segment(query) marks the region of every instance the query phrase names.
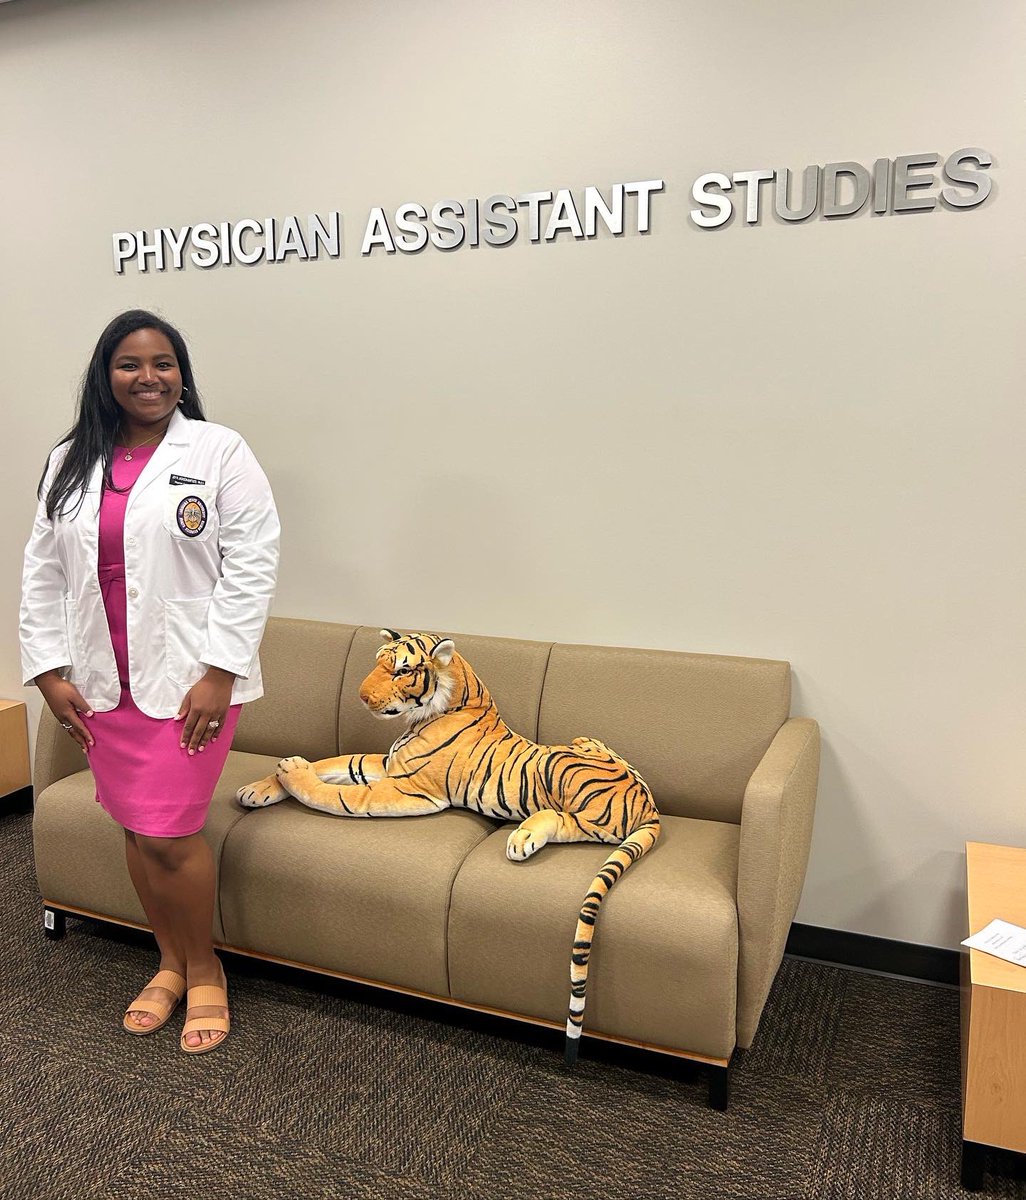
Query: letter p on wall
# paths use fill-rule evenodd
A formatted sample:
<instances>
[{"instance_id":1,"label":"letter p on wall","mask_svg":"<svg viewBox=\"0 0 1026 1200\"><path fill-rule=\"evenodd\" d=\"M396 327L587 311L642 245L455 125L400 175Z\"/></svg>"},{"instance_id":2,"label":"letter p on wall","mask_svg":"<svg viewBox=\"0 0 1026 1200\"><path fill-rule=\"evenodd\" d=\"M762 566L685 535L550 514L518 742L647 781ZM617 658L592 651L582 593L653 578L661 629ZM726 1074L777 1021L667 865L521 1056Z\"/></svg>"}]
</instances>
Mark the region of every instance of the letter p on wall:
<instances>
[{"instance_id":1,"label":"letter p on wall","mask_svg":"<svg viewBox=\"0 0 1026 1200\"><path fill-rule=\"evenodd\" d=\"M135 256L136 252L136 238L134 234L127 232L119 232L112 235L114 266L115 272L119 274L124 273L124 264L126 260Z\"/></svg>"}]
</instances>

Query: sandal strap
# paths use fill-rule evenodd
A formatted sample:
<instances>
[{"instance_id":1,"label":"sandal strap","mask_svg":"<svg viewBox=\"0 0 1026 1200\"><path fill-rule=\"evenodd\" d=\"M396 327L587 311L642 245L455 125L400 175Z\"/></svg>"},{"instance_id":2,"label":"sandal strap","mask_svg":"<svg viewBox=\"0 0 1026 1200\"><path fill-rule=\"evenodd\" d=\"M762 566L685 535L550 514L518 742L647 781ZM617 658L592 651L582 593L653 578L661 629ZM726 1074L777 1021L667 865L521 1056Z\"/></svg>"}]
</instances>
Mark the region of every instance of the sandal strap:
<instances>
[{"instance_id":1,"label":"sandal strap","mask_svg":"<svg viewBox=\"0 0 1026 1200\"><path fill-rule=\"evenodd\" d=\"M160 970L146 986L148 988L159 987L171 992L180 1000L186 993L186 980L176 972L168 970Z\"/></svg>"},{"instance_id":2,"label":"sandal strap","mask_svg":"<svg viewBox=\"0 0 1026 1200\"><path fill-rule=\"evenodd\" d=\"M133 1002L126 1011L126 1016L130 1013L141 1012L148 1013L161 1018L167 1018L177 1005L177 1001L171 1003L139 998ZM135 1020L131 1024L139 1024Z\"/></svg>"},{"instance_id":3,"label":"sandal strap","mask_svg":"<svg viewBox=\"0 0 1026 1200\"><path fill-rule=\"evenodd\" d=\"M143 991L152 988L160 988L172 993L174 1001L144 998L141 993L129 1006L126 1012L143 1012L163 1018L167 1018L184 996L186 989L186 980L177 973L169 970L161 970L147 983ZM133 1020L132 1024L139 1024Z\"/></svg>"},{"instance_id":4,"label":"sandal strap","mask_svg":"<svg viewBox=\"0 0 1026 1200\"><path fill-rule=\"evenodd\" d=\"M191 1018L184 1023L182 1037L190 1033L204 1031L213 1032L220 1031L228 1034L230 1028L229 1018L217 1016Z\"/></svg>"},{"instance_id":5,"label":"sandal strap","mask_svg":"<svg viewBox=\"0 0 1026 1200\"><path fill-rule=\"evenodd\" d=\"M201 985L188 989L187 1008L191 1010L202 1006L228 1007L228 999L226 987L211 985ZM230 1027L230 1018L217 1015L188 1018L184 1024L182 1032L182 1039L189 1033L201 1031L229 1033Z\"/></svg>"},{"instance_id":6,"label":"sandal strap","mask_svg":"<svg viewBox=\"0 0 1026 1200\"><path fill-rule=\"evenodd\" d=\"M188 1008L204 1006L215 1006L228 1007L227 991L225 987L213 985L201 985L188 989L187 1004Z\"/></svg>"}]
</instances>

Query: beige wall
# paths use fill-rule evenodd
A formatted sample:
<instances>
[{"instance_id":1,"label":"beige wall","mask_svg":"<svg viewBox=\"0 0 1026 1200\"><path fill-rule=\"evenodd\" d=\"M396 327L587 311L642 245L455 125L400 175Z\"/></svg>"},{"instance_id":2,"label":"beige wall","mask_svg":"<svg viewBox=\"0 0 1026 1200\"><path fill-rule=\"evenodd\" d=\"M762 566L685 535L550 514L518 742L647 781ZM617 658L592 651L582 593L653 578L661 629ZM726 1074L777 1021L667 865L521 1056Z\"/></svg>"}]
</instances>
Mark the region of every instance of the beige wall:
<instances>
[{"instance_id":1,"label":"beige wall","mask_svg":"<svg viewBox=\"0 0 1026 1200\"><path fill-rule=\"evenodd\" d=\"M37 476L50 443L69 422L74 388L100 327L121 308L157 307L189 334L211 418L241 428L269 470L284 519L283 571L275 612L295 616L787 658L795 665L797 710L823 722L825 757L813 855L799 920L939 946L958 940L964 839L1025 842L1024 625L1023 157L1024 14L1019 0L832 3L479 3L181 2L19 0L0 9L0 148L2 152L0 348L6 518L0 525L0 695L22 696L15 642L18 570ZM994 194L980 209L699 231L686 219L697 174L951 150L969 144L993 153ZM370 206L628 181L663 176L650 235L533 245L360 258L359 243ZM344 260L116 277L108 248L113 231L335 209L345 212Z\"/></svg>"}]
</instances>

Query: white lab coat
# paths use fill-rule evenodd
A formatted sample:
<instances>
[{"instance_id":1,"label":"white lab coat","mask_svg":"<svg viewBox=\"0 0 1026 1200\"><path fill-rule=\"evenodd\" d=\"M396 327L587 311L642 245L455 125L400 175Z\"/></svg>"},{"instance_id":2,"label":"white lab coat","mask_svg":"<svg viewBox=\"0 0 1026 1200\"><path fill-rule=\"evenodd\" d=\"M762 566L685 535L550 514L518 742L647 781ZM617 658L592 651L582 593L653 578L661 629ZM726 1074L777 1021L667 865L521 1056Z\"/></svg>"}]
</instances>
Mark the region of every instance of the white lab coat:
<instances>
[{"instance_id":1,"label":"white lab coat","mask_svg":"<svg viewBox=\"0 0 1026 1200\"><path fill-rule=\"evenodd\" d=\"M130 688L135 704L151 718L175 717L186 692L211 665L236 673L231 703L249 702L263 694L258 649L275 589L280 526L267 478L240 434L218 424L189 420L177 409L165 434L130 493L126 507L124 537ZM53 453L42 498L25 553L20 631L24 682L50 669L61 669L95 711L110 711L120 702L120 683L98 579L98 521L103 473L97 463L77 513L73 496L68 515L47 519L44 496L65 449Z\"/></svg>"}]
</instances>

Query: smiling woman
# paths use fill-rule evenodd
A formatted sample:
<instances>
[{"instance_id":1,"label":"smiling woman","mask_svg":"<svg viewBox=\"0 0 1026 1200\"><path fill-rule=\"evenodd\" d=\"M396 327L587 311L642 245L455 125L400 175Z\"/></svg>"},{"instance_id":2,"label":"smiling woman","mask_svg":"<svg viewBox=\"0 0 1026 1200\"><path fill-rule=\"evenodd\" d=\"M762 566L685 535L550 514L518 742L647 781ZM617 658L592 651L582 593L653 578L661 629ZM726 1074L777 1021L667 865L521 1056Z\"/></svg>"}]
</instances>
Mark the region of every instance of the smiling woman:
<instances>
[{"instance_id":1,"label":"smiling woman","mask_svg":"<svg viewBox=\"0 0 1026 1200\"><path fill-rule=\"evenodd\" d=\"M83 381L75 426L52 453L39 488L40 504L25 556L21 625L24 679L37 687L67 733L87 753L99 803L124 830L128 871L161 949L160 970L130 1005L122 1024L127 1032L143 1036L163 1026L188 989L188 1014L180 1045L188 1054L211 1050L229 1033L226 983L212 944L214 861L201 832L212 794L233 738L242 703L263 693L257 652L275 586L279 525L267 479L239 434L204 420L185 341L174 327L151 313L135 309L113 320L99 339Z\"/></svg>"},{"instance_id":2,"label":"smiling woman","mask_svg":"<svg viewBox=\"0 0 1026 1200\"><path fill-rule=\"evenodd\" d=\"M95 470L101 469L103 488L113 489L111 469L116 441L130 450L133 433L137 443L151 434L164 434L176 409L192 422L205 420L185 341L176 328L154 314L133 309L114 319L102 333L83 377L75 426L61 441L49 460L39 485L40 497L46 489L46 516L52 520L81 505ZM170 393L159 399L149 399L153 392ZM133 390L150 395L131 395Z\"/></svg>"},{"instance_id":3,"label":"smiling woman","mask_svg":"<svg viewBox=\"0 0 1026 1200\"><path fill-rule=\"evenodd\" d=\"M153 442L162 437L182 396L183 388L181 371L171 341L157 329L143 328L127 336L121 341L111 362L110 374L111 392L122 411L119 441L130 451L125 456L125 461L131 461L131 449Z\"/></svg>"}]
</instances>

